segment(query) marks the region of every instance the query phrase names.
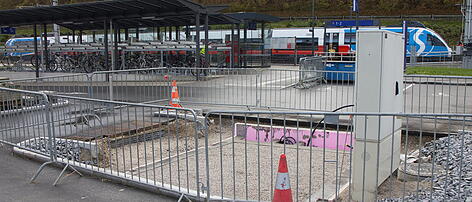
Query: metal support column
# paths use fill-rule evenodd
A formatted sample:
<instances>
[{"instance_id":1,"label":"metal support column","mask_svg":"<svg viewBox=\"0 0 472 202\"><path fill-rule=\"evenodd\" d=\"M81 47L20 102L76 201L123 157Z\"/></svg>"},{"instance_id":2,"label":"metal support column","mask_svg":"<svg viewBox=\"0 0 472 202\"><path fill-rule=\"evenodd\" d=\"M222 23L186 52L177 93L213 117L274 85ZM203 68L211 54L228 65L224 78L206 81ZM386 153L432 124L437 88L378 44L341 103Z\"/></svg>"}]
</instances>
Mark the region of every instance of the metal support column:
<instances>
[{"instance_id":1,"label":"metal support column","mask_svg":"<svg viewBox=\"0 0 472 202\"><path fill-rule=\"evenodd\" d=\"M465 11L464 30L464 36L463 43L464 47L463 56L463 68L470 69L472 68L472 0L466 0L466 5L462 5L466 7L462 9Z\"/></svg>"},{"instance_id":2,"label":"metal support column","mask_svg":"<svg viewBox=\"0 0 472 202\"><path fill-rule=\"evenodd\" d=\"M238 24L236 25L237 29L237 43L238 47L236 52L237 56L237 62L236 60L237 67L241 67L241 45L240 41L241 37L240 38L241 33L240 24Z\"/></svg>"},{"instance_id":3,"label":"metal support column","mask_svg":"<svg viewBox=\"0 0 472 202\"><path fill-rule=\"evenodd\" d=\"M119 36L119 27L115 24L114 26L112 25L114 29L114 37L113 42L114 46L113 53L114 62L113 66L113 70L117 70L118 68L118 41L120 37Z\"/></svg>"},{"instance_id":4,"label":"metal support column","mask_svg":"<svg viewBox=\"0 0 472 202\"><path fill-rule=\"evenodd\" d=\"M312 15L311 32L312 32L311 35L311 52L313 57L315 54L315 45L314 41L315 37L315 0L313 0L312 3Z\"/></svg>"},{"instance_id":5,"label":"metal support column","mask_svg":"<svg viewBox=\"0 0 472 202\"><path fill-rule=\"evenodd\" d=\"M162 41L160 30L160 27L157 27L157 32L156 30L157 34L158 41Z\"/></svg>"},{"instance_id":6,"label":"metal support column","mask_svg":"<svg viewBox=\"0 0 472 202\"><path fill-rule=\"evenodd\" d=\"M109 29L110 33L110 40L112 48L111 51L111 69L112 71L115 70L116 61L115 54L114 44L116 40L116 30L114 26L114 20L112 19L110 19L110 25Z\"/></svg>"},{"instance_id":7,"label":"metal support column","mask_svg":"<svg viewBox=\"0 0 472 202\"><path fill-rule=\"evenodd\" d=\"M75 30L72 30L72 42L75 43L76 42L75 35Z\"/></svg>"},{"instance_id":8,"label":"metal support column","mask_svg":"<svg viewBox=\"0 0 472 202\"><path fill-rule=\"evenodd\" d=\"M169 26L169 31L168 29L169 33L169 41L172 41L172 26Z\"/></svg>"},{"instance_id":9,"label":"metal support column","mask_svg":"<svg viewBox=\"0 0 472 202\"><path fill-rule=\"evenodd\" d=\"M163 38L162 42L163 41L167 41L167 27L164 26L163 35L164 33Z\"/></svg>"},{"instance_id":10,"label":"metal support column","mask_svg":"<svg viewBox=\"0 0 472 202\"><path fill-rule=\"evenodd\" d=\"M208 68L210 63L209 58L208 52L209 38L209 25L208 27L209 19L208 14L206 14L205 17L205 23L204 27L205 31L205 43L204 45L205 49L204 53L205 59L204 68Z\"/></svg>"},{"instance_id":11,"label":"metal support column","mask_svg":"<svg viewBox=\"0 0 472 202\"><path fill-rule=\"evenodd\" d=\"M107 20L104 20L104 48L105 64L105 69L108 69L110 67L109 64L109 52L108 47L109 49L108 40L108 24Z\"/></svg>"},{"instance_id":12,"label":"metal support column","mask_svg":"<svg viewBox=\"0 0 472 202\"><path fill-rule=\"evenodd\" d=\"M230 68L234 68L234 52L235 46L234 42L235 34L235 26L233 23L231 26L231 35L230 40L231 44L230 59Z\"/></svg>"},{"instance_id":13,"label":"metal support column","mask_svg":"<svg viewBox=\"0 0 472 202\"><path fill-rule=\"evenodd\" d=\"M93 43L96 43L96 31L92 31L92 37Z\"/></svg>"},{"instance_id":14,"label":"metal support column","mask_svg":"<svg viewBox=\"0 0 472 202\"><path fill-rule=\"evenodd\" d=\"M46 70L47 70L51 69L49 67L49 56L48 49L47 32L47 25L45 24L43 24L43 38L44 50L43 55L45 56L43 56L45 63Z\"/></svg>"},{"instance_id":15,"label":"metal support column","mask_svg":"<svg viewBox=\"0 0 472 202\"><path fill-rule=\"evenodd\" d=\"M188 25L186 25L185 31L186 39L187 41L191 41L190 26Z\"/></svg>"},{"instance_id":16,"label":"metal support column","mask_svg":"<svg viewBox=\"0 0 472 202\"><path fill-rule=\"evenodd\" d=\"M34 44L34 48L35 64L36 78L38 78L40 77L39 72L39 62L38 47L38 43L37 36L38 38L37 31L37 25L35 24L33 28L34 32L34 40L33 38Z\"/></svg>"},{"instance_id":17,"label":"metal support column","mask_svg":"<svg viewBox=\"0 0 472 202\"><path fill-rule=\"evenodd\" d=\"M83 38L82 37L83 33L82 30L79 30L79 44L82 44L83 42Z\"/></svg>"},{"instance_id":18,"label":"metal support column","mask_svg":"<svg viewBox=\"0 0 472 202\"><path fill-rule=\"evenodd\" d=\"M122 42L121 37L121 29L117 29L117 39L118 43L121 43Z\"/></svg>"},{"instance_id":19,"label":"metal support column","mask_svg":"<svg viewBox=\"0 0 472 202\"><path fill-rule=\"evenodd\" d=\"M265 65L265 55L264 57L265 51L265 23L261 23L261 38L262 42L261 51L261 67L264 67Z\"/></svg>"},{"instance_id":20,"label":"metal support column","mask_svg":"<svg viewBox=\"0 0 472 202\"><path fill-rule=\"evenodd\" d=\"M180 35L179 26L177 26L175 27L176 33L176 41L180 41Z\"/></svg>"},{"instance_id":21,"label":"metal support column","mask_svg":"<svg viewBox=\"0 0 472 202\"><path fill-rule=\"evenodd\" d=\"M139 40L140 33L139 28L136 28L136 42L140 41Z\"/></svg>"},{"instance_id":22,"label":"metal support column","mask_svg":"<svg viewBox=\"0 0 472 202\"><path fill-rule=\"evenodd\" d=\"M196 28L195 26L196 32L196 39L195 37L196 48L195 52L196 58L196 62L195 67L199 68L200 66L201 57L200 54L200 13L197 13L195 23L196 21Z\"/></svg>"},{"instance_id":23,"label":"metal support column","mask_svg":"<svg viewBox=\"0 0 472 202\"><path fill-rule=\"evenodd\" d=\"M248 30L248 24L246 23L244 23L244 38L243 42L244 42L243 54L245 54L247 53L247 40L248 32L247 34ZM245 67L249 66L248 65L247 60L247 56L245 55L243 56L244 66Z\"/></svg>"},{"instance_id":24,"label":"metal support column","mask_svg":"<svg viewBox=\"0 0 472 202\"><path fill-rule=\"evenodd\" d=\"M125 31L125 40L128 44L129 40L129 29L127 28L123 31Z\"/></svg>"},{"instance_id":25,"label":"metal support column","mask_svg":"<svg viewBox=\"0 0 472 202\"><path fill-rule=\"evenodd\" d=\"M58 25L57 24L53 24L53 28L55 43L59 44L60 42L60 29ZM52 0L52 4L53 6L57 6L58 4L58 0Z\"/></svg>"}]
</instances>

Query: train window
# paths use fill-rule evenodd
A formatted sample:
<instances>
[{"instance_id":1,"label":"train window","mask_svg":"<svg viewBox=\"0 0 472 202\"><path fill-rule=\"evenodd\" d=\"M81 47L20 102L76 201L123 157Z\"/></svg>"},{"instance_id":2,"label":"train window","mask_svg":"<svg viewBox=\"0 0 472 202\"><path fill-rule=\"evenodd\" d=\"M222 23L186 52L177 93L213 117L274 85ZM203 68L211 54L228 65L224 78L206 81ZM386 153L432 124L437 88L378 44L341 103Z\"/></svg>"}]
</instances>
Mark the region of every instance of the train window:
<instances>
[{"instance_id":1,"label":"train window","mask_svg":"<svg viewBox=\"0 0 472 202\"><path fill-rule=\"evenodd\" d=\"M18 46L26 46L33 45L33 41L13 41L15 42L11 45Z\"/></svg>"},{"instance_id":2,"label":"train window","mask_svg":"<svg viewBox=\"0 0 472 202\"><path fill-rule=\"evenodd\" d=\"M319 39L315 37L313 41L312 38L306 38L300 39L302 38L297 38L296 41L296 46L297 50L312 50L312 46L314 43L315 49L316 50L318 50Z\"/></svg>"},{"instance_id":3,"label":"train window","mask_svg":"<svg viewBox=\"0 0 472 202\"><path fill-rule=\"evenodd\" d=\"M427 41L429 45L436 46L445 46L445 44L438 38L432 35L428 34L427 37Z\"/></svg>"},{"instance_id":4,"label":"train window","mask_svg":"<svg viewBox=\"0 0 472 202\"><path fill-rule=\"evenodd\" d=\"M344 45L345 44L347 45L352 44L356 44L356 33L345 33Z\"/></svg>"}]
</instances>

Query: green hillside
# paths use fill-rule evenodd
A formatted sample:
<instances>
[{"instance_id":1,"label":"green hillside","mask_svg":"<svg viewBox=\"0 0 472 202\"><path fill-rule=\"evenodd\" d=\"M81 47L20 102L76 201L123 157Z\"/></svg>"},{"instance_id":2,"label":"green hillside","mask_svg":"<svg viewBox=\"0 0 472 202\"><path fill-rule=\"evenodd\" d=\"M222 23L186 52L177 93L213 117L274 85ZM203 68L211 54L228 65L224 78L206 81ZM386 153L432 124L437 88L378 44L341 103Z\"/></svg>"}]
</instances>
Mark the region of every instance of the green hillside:
<instances>
[{"instance_id":1,"label":"green hillside","mask_svg":"<svg viewBox=\"0 0 472 202\"><path fill-rule=\"evenodd\" d=\"M360 0L361 15L401 15L460 14L460 8L456 5L462 3L462 0ZM224 12L261 12L283 17L294 16L311 16L312 0L194 0L197 2L208 5L216 5L225 4L230 7ZM421 20L425 25L439 33L446 40L449 45L454 46L460 40L462 23L460 20ZM322 16L351 15L350 10L352 0L315 0L315 15ZM0 0L0 9L10 9L25 6L41 5L50 4L51 0ZM305 27L310 26L311 21L303 20L296 20L292 21L284 21L268 25L273 28L298 27ZM59 0L59 4L64 4L91 1L91 0ZM385 25L400 24L400 20L382 20L380 24ZM30 28L21 28L17 30L21 34L31 33ZM4 41L9 36L1 36L0 41ZM319 21L316 25L321 26L323 22Z\"/></svg>"},{"instance_id":2,"label":"green hillside","mask_svg":"<svg viewBox=\"0 0 472 202\"><path fill-rule=\"evenodd\" d=\"M379 15L436 14L460 14L460 8L455 5L462 3L462 0L360 0L361 15ZM197 2L208 5L225 4L230 6L227 12L254 11L268 13L280 16L307 16L311 15L312 4L312 0L194 0ZM349 15L352 0L315 0L317 15ZM24 6L45 5L50 4L51 0L0 0L0 9L10 9ZM59 0L59 4L65 4L90 1L92 0Z\"/></svg>"}]
</instances>

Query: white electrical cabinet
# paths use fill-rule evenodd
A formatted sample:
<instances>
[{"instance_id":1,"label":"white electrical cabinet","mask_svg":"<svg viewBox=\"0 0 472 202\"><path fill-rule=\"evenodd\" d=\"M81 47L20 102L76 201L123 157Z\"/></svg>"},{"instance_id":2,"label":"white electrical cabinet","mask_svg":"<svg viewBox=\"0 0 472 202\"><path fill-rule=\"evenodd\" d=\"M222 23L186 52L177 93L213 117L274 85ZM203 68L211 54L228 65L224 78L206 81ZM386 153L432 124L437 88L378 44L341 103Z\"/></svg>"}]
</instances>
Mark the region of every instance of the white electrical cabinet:
<instances>
[{"instance_id":1,"label":"white electrical cabinet","mask_svg":"<svg viewBox=\"0 0 472 202\"><path fill-rule=\"evenodd\" d=\"M383 30L357 31L356 76L355 86L356 90L355 108L358 113L401 113L403 110L403 79L404 57L404 42L403 35ZM352 199L355 201L375 201L377 187L395 171L399 165L401 134L401 118L390 116L357 116L354 118L355 140L353 154L353 191Z\"/></svg>"},{"instance_id":2,"label":"white electrical cabinet","mask_svg":"<svg viewBox=\"0 0 472 202\"><path fill-rule=\"evenodd\" d=\"M356 62L357 72L356 79L356 106L357 112L395 113L399 113L403 111L403 78L404 56L404 42L403 35L396 33L383 30L376 30L374 31L359 31L358 34ZM381 118L381 123L376 123L374 118L368 120L368 130L375 130L375 134L368 134L366 140L381 140L392 133L392 127L394 127L390 118ZM380 137L378 135L378 126L386 126L381 128ZM360 129L362 131L364 123L359 123ZM402 124L398 119L396 124ZM398 129L402 125L397 125Z\"/></svg>"}]
</instances>

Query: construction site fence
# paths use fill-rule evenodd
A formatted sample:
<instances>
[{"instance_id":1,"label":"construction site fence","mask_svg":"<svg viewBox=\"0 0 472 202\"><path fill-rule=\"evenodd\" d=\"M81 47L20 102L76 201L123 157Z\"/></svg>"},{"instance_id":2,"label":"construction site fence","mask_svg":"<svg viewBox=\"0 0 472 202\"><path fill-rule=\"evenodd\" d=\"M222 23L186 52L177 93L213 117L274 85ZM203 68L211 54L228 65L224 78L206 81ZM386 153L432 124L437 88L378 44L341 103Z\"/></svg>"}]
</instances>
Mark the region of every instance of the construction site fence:
<instances>
[{"instance_id":1,"label":"construction site fence","mask_svg":"<svg viewBox=\"0 0 472 202\"><path fill-rule=\"evenodd\" d=\"M198 108L238 107L245 109L301 110L316 111L332 111L344 106L354 104L355 92L355 72L295 69L221 68L153 68L145 69L96 72L91 74L72 74L31 79L3 81L5 87L27 90L41 91L50 91L59 95L70 95L89 98L137 103L150 103L163 105L168 104L171 99L171 84L173 80L177 81L181 104ZM468 96L472 91L472 77L460 76L444 76L404 75L404 112L409 113L472 113L472 96ZM316 79L301 79L307 75L316 75ZM349 108L343 111L353 111Z\"/></svg>"},{"instance_id":2,"label":"construction site fence","mask_svg":"<svg viewBox=\"0 0 472 202\"><path fill-rule=\"evenodd\" d=\"M289 112L217 110L200 115L189 109L50 94L46 92L29 91L0 88L2 107L0 118L0 139L2 144L13 146L16 153L38 159L72 167L78 170L157 192L199 201L257 201L272 201L276 185L278 160L281 153L287 156L290 181L289 187L294 201L308 201L331 200L348 201L435 200L444 201L470 198L470 171L467 167L472 139L471 128L472 114L393 113Z\"/></svg>"}]
</instances>

